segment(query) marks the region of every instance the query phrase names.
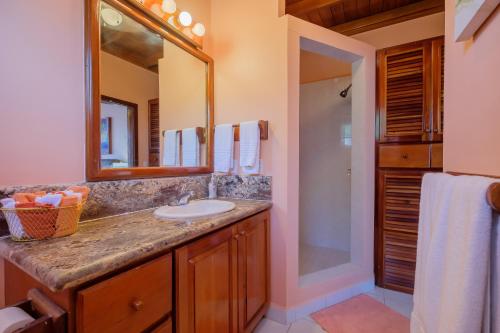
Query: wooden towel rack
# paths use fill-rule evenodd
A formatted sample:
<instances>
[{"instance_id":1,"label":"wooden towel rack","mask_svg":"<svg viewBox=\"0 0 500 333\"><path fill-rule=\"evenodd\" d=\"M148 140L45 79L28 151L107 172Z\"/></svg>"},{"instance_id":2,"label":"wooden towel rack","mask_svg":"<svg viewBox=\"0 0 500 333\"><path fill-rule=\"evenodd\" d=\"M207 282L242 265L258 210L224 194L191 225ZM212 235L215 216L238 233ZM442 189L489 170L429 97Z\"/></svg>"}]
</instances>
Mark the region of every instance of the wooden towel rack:
<instances>
[{"instance_id":1,"label":"wooden towel rack","mask_svg":"<svg viewBox=\"0 0 500 333\"><path fill-rule=\"evenodd\" d=\"M198 139L200 144L204 144L206 142L205 129L206 128L200 127L196 127L196 131ZM182 145L182 130L177 130L177 133L180 134L180 139ZM162 137L164 137L166 132L164 129L162 132Z\"/></svg>"},{"instance_id":2,"label":"wooden towel rack","mask_svg":"<svg viewBox=\"0 0 500 333\"><path fill-rule=\"evenodd\" d=\"M486 199L492 209L498 213L500 213L500 182L495 182L488 187ZM500 177L496 176L482 175L480 174L462 173L450 171L449 174L458 176L459 175L479 176L491 178L500 178Z\"/></svg>"},{"instance_id":3,"label":"wooden towel rack","mask_svg":"<svg viewBox=\"0 0 500 333\"><path fill-rule=\"evenodd\" d=\"M268 140L269 133L269 125L268 121L260 120L259 121L260 135L260 139L263 140ZM233 125L234 131L234 140L239 142L240 138L240 126L239 124L235 124Z\"/></svg>"}]
</instances>

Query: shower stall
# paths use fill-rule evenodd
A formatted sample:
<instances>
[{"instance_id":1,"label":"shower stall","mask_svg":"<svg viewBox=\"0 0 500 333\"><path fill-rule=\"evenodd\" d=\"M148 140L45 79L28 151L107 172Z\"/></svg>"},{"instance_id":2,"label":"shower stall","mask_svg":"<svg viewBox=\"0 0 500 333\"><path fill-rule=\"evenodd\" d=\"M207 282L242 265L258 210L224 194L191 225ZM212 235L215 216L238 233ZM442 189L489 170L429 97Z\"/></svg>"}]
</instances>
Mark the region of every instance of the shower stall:
<instances>
[{"instance_id":1,"label":"shower stall","mask_svg":"<svg viewBox=\"0 0 500 333\"><path fill-rule=\"evenodd\" d=\"M351 152L352 138L351 134L352 120L351 64L337 59L305 51L301 51L301 71L299 125L299 174L299 273L301 277L345 264L350 263L351 231Z\"/></svg>"}]
</instances>

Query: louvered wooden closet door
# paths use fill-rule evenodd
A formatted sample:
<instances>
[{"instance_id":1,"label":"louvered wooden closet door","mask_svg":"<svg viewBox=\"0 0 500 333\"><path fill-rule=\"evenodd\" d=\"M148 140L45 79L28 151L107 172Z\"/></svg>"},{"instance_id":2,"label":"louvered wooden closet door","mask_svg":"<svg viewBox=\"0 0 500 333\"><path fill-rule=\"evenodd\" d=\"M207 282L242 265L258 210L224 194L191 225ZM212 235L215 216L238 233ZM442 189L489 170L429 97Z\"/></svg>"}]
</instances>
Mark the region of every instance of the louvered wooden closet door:
<instances>
[{"instance_id":1,"label":"louvered wooden closet door","mask_svg":"<svg viewBox=\"0 0 500 333\"><path fill-rule=\"evenodd\" d=\"M393 170L391 171L379 170L378 197L378 212L379 216L377 228L379 249L377 266L378 272L379 284L385 287L406 292L413 292L414 276L416 260L416 251L418 228L420 194L423 171L413 171L409 172Z\"/></svg>"},{"instance_id":2,"label":"louvered wooden closet door","mask_svg":"<svg viewBox=\"0 0 500 333\"><path fill-rule=\"evenodd\" d=\"M159 99L153 99L148 102L149 112L149 167L159 166L160 152L160 141L159 106Z\"/></svg>"},{"instance_id":3,"label":"louvered wooden closet door","mask_svg":"<svg viewBox=\"0 0 500 333\"><path fill-rule=\"evenodd\" d=\"M430 113L432 100L432 93L431 89L432 77L431 61L432 53L432 45L430 41L424 41L380 51L378 55L378 104L380 119L380 142L416 141L428 140L431 133Z\"/></svg>"},{"instance_id":4,"label":"louvered wooden closet door","mask_svg":"<svg viewBox=\"0 0 500 333\"><path fill-rule=\"evenodd\" d=\"M432 41L432 54L433 86L433 141L443 141L444 115L444 39L440 38Z\"/></svg>"}]
</instances>

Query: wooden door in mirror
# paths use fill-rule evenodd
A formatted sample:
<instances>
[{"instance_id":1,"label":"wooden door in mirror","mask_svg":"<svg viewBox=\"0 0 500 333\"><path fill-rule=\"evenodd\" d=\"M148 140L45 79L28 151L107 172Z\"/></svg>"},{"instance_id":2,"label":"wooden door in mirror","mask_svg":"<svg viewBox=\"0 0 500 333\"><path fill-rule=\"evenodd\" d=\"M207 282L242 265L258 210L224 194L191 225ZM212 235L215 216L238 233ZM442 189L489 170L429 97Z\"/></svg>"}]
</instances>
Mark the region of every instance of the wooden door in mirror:
<instances>
[{"instance_id":1,"label":"wooden door in mirror","mask_svg":"<svg viewBox=\"0 0 500 333\"><path fill-rule=\"evenodd\" d=\"M88 181L188 175L213 172L213 60L188 39L155 15L134 1L120 0L86 0L86 7L86 144L86 173Z\"/></svg>"}]
</instances>

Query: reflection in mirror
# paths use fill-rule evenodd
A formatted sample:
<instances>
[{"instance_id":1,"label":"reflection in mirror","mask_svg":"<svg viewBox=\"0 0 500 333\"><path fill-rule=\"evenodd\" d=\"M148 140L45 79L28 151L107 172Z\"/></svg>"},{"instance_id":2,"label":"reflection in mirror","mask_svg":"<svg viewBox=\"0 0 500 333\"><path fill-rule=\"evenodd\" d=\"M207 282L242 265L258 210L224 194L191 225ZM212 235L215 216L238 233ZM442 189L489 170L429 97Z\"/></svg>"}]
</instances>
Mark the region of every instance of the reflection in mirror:
<instances>
[{"instance_id":1,"label":"reflection in mirror","mask_svg":"<svg viewBox=\"0 0 500 333\"><path fill-rule=\"evenodd\" d=\"M100 32L101 48L100 52L101 134L101 168L160 167L198 167L207 165L207 150L206 137L208 129L207 64L134 20L102 0L100 6Z\"/></svg>"}]
</instances>

